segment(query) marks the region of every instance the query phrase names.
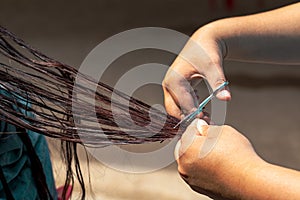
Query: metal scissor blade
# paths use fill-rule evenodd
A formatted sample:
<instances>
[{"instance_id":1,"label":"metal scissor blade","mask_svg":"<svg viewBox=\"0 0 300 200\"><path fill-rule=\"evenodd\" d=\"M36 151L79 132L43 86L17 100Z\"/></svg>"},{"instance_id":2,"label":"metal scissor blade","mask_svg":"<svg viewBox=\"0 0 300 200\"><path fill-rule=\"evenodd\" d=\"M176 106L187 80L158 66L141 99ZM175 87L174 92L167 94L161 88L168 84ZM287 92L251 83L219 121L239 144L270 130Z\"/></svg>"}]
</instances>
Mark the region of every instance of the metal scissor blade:
<instances>
[{"instance_id":1,"label":"metal scissor blade","mask_svg":"<svg viewBox=\"0 0 300 200\"><path fill-rule=\"evenodd\" d=\"M189 119L196 111L195 111L191 113L186 116L181 120L179 120L181 121L177 123L173 128L175 128L179 126L181 124Z\"/></svg>"},{"instance_id":2,"label":"metal scissor blade","mask_svg":"<svg viewBox=\"0 0 300 200\"><path fill-rule=\"evenodd\" d=\"M230 83L226 81L226 82L223 83L214 91L204 100L200 103L197 109L193 112L189 114L185 117L178 123L172 128L175 128L177 127L184 122L188 122L189 121L198 115L198 114L202 112L203 108L215 97L218 91L219 91L229 84Z\"/></svg>"}]
</instances>

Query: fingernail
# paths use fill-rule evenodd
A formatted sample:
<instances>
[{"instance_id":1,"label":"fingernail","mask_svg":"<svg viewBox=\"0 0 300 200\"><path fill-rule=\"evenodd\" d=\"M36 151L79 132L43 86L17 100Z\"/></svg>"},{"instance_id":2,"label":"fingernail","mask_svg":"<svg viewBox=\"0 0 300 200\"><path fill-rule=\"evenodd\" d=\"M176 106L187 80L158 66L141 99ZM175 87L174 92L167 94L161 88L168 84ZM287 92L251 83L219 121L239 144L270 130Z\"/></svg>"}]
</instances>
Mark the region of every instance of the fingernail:
<instances>
[{"instance_id":1,"label":"fingernail","mask_svg":"<svg viewBox=\"0 0 300 200\"><path fill-rule=\"evenodd\" d=\"M197 123L197 128L199 132L200 135L204 135L204 130L203 126L208 125L204 120L200 119L199 119Z\"/></svg>"},{"instance_id":2,"label":"fingernail","mask_svg":"<svg viewBox=\"0 0 300 200\"><path fill-rule=\"evenodd\" d=\"M183 114L182 114L180 115L180 119L182 119L186 116Z\"/></svg>"},{"instance_id":3,"label":"fingernail","mask_svg":"<svg viewBox=\"0 0 300 200\"><path fill-rule=\"evenodd\" d=\"M220 98L230 98L230 94L227 90L223 90L219 92L217 96Z\"/></svg>"}]
</instances>

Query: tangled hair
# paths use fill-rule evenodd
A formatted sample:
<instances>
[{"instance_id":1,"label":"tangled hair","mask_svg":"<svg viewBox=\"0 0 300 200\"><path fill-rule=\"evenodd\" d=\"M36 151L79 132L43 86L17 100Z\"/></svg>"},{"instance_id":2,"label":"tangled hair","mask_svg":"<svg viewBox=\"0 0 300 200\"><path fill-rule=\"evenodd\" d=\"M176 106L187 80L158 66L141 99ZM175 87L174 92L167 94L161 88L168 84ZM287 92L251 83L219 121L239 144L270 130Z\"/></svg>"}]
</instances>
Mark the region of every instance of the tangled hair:
<instances>
[{"instance_id":1,"label":"tangled hair","mask_svg":"<svg viewBox=\"0 0 300 200\"><path fill-rule=\"evenodd\" d=\"M2 95L0 92L0 120L10 123L23 130L30 130L62 141L62 149L64 153L67 166L67 170L64 194L66 193L67 185L74 183L74 176L76 176L82 188L82 200L85 196L84 183L76 151L78 143L86 146L99 147L110 145L139 144L166 140L172 138L182 130L172 128L178 123L178 119L168 115L161 111L153 108L145 103L116 90L105 84L97 81L79 72L74 68L50 58L33 48L4 28L0 26L0 88L11 95ZM33 117L20 112L18 110L24 110L33 114ZM28 102L31 106L20 103L20 100ZM72 170L73 163L76 167L75 173ZM90 88L97 87L96 93ZM118 124L114 119L117 114ZM96 110L96 114L93 113L92 110Z\"/></svg>"}]
</instances>

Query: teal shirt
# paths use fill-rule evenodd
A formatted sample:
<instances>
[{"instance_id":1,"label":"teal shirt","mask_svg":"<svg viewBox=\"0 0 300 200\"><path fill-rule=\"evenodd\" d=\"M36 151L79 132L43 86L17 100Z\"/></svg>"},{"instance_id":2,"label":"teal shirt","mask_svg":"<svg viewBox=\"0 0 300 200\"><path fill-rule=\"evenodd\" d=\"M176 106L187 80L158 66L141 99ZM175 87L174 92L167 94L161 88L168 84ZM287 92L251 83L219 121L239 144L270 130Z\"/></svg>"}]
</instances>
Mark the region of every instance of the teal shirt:
<instances>
[{"instance_id":1,"label":"teal shirt","mask_svg":"<svg viewBox=\"0 0 300 200\"><path fill-rule=\"evenodd\" d=\"M30 161L25 146L19 137L15 134L0 134L0 162L7 182L13 195L16 200L37 200L39 199L37 191L30 167ZM29 136L43 167L46 178L47 183L49 190L52 195L53 199L57 199L57 195L56 191L55 186L50 158L48 146L46 140L44 136L29 130L26 132ZM16 127L10 124L0 121L0 132L16 132ZM0 181L0 200L5 199L5 193L2 185ZM8 94L6 93L0 87L0 94ZM32 113L25 113L29 115Z\"/></svg>"}]
</instances>

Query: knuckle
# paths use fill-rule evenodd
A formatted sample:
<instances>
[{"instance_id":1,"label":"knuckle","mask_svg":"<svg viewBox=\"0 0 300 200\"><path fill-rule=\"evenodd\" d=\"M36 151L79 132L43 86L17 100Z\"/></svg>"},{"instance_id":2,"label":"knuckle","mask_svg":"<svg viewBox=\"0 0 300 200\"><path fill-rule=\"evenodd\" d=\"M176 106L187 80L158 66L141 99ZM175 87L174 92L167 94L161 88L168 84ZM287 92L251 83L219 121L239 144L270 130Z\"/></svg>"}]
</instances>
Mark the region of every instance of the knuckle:
<instances>
[{"instance_id":1,"label":"knuckle","mask_svg":"<svg viewBox=\"0 0 300 200\"><path fill-rule=\"evenodd\" d=\"M230 132L235 131L235 129L228 125L223 125L222 128L223 128L223 132Z\"/></svg>"},{"instance_id":2,"label":"knuckle","mask_svg":"<svg viewBox=\"0 0 300 200\"><path fill-rule=\"evenodd\" d=\"M227 80L223 77L219 78L214 81L214 87L217 87L226 81Z\"/></svg>"},{"instance_id":3,"label":"knuckle","mask_svg":"<svg viewBox=\"0 0 300 200\"><path fill-rule=\"evenodd\" d=\"M176 80L173 78L169 76L166 76L162 82L162 85L165 89L170 90L172 85L172 84L176 84Z\"/></svg>"},{"instance_id":4,"label":"knuckle","mask_svg":"<svg viewBox=\"0 0 300 200\"><path fill-rule=\"evenodd\" d=\"M231 128L230 127L229 125L223 125L222 128L223 126L223 130L227 130Z\"/></svg>"},{"instance_id":5,"label":"knuckle","mask_svg":"<svg viewBox=\"0 0 300 200\"><path fill-rule=\"evenodd\" d=\"M179 174L181 174L179 175L185 179L185 180L188 179L189 176L188 175L186 167L179 162L178 165L177 169Z\"/></svg>"},{"instance_id":6,"label":"knuckle","mask_svg":"<svg viewBox=\"0 0 300 200\"><path fill-rule=\"evenodd\" d=\"M168 85L168 80L169 79L165 78L164 79L162 82L162 86L166 88Z\"/></svg>"},{"instance_id":7,"label":"knuckle","mask_svg":"<svg viewBox=\"0 0 300 200\"><path fill-rule=\"evenodd\" d=\"M189 172L196 162L196 160L194 154L192 154L188 151L187 151L183 153L180 157L178 161L178 170L183 173L187 174Z\"/></svg>"}]
</instances>

